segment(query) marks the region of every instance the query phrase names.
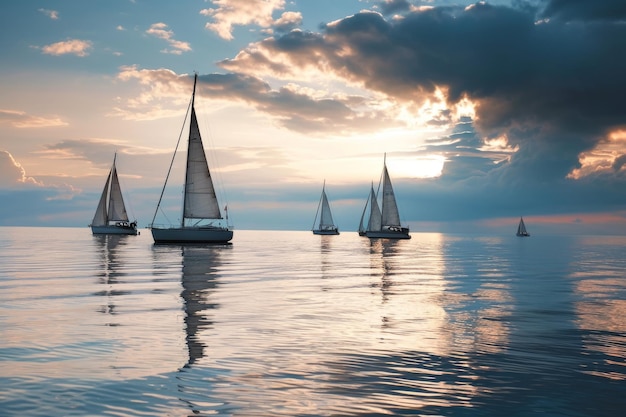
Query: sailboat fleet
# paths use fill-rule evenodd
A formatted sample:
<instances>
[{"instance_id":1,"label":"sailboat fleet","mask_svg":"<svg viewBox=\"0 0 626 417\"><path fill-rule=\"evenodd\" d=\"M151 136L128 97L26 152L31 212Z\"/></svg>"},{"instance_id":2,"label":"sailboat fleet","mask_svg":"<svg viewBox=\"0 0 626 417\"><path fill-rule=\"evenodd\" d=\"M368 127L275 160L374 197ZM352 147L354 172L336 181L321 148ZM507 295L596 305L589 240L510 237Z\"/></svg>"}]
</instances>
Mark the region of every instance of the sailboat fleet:
<instances>
[{"instance_id":1,"label":"sailboat fleet","mask_svg":"<svg viewBox=\"0 0 626 417\"><path fill-rule=\"evenodd\" d=\"M195 111L195 101L197 78L195 73L190 105L184 188L181 220L179 224L163 226L155 223L178 148L177 144L150 227L155 244L168 243L180 244L193 243L229 243L233 237L232 227L228 225L228 215L226 206L223 217L216 194L206 156ZM398 207L390 176L387 167L385 153L381 177L376 191L372 185L362 213L358 229L359 235L373 239L410 239L409 227L401 225ZM93 234L114 234L137 235L137 221L130 222L126 210L117 172L115 156L93 219L90 225ZM324 183L312 229L314 235L339 235L339 229L334 221ZM520 219L516 235L522 237L529 237L522 217Z\"/></svg>"}]
</instances>

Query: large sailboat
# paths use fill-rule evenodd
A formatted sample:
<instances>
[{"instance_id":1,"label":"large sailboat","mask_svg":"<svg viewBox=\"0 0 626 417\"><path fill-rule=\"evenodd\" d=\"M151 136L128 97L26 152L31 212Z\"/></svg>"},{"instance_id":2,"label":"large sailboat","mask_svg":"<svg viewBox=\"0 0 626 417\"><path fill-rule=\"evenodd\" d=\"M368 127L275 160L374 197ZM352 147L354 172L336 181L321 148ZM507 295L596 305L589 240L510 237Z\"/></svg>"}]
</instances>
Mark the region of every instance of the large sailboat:
<instances>
[{"instance_id":1,"label":"large sailboat","mask_svg":"<svg viewBox=\"0 0 626 417\"><path fill-rule=\"evenodd\" d=\"M522 217L520 217L520 222L519 222L516 234L516 236L521 237L528 237L531 235L527 232L525 224Z\"/></svg>"},{"instance_id":2,"label":"large sailboat","mask_svg":"<svg viewBox=\"0 0 626 417\"><path fill-rule=\"evenodd\" d=\"M391 181L386 164L386 154L385 156L383 170L381 179L382 185L382 198L381 205L378 204L378 197L372 185L369 197L365 205L361 218L359 228L359 235L371 238L398 239L410 239L409 228L401 226L399 213ZM364 222L368 206L369 206L369 218L366 225Z\"/></svg>"},{"instance_id":3,"label":"large sailboat","mask_svg":"<svg viewBox=\"0 0 626 417\"><path fill-rule=\"evenodd\" d=\"M128 217L123 198L116 167L116 155L114 155L113 164L109 173L93 219L90 225L93 234L97 235L102 234L137 235L137 221L130 222Z\"/></svg>"},{"instance_id":4,"label":"large sailboat","mask_svg":"<svg viewBox=\"0 0 626 417\"><path fill-rule=\"evenodd\" d=\"M195 74L192 96L190 105L191 113L189 125L189 130L185 181L181 224L167 227L159 226L154 223L158 212L178 146L177 144L163 189L150 227L155 243L227 243L233 238L233 231L229 229L227 211L225 222L222 216L209 169L199 129L194 105L197 80L197 74Z\"/></svg>"},{"instance_id":5,"label":"large sailboat","mask_svg":"<svg viewBox=\"0 0 626 417\"><path fill-rule=\"evenodd\" d=\"M314 224L312 230L313 234L320 235L339 235L338 227L334 223L328 199L325 190L325 181L324 183L320 200L314 221ZM319 224L316 230L315 226L318 217L319 214Z\"/></svg>"}]
</instances>

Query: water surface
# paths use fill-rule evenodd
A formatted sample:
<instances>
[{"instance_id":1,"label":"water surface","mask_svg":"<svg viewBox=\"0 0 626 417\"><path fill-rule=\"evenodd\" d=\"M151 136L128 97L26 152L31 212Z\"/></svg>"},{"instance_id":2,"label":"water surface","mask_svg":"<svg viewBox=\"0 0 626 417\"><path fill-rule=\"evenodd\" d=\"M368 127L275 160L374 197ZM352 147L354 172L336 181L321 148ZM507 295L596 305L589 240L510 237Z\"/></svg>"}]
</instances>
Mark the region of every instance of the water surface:
<instances>
[{"instance_id":1,"label":"water surface","mask_svg":"<svg viewBox=\"0 0 626 417\"><path fill-rule=\"evenodd\" d=\"M0 228L0 416L337 416L430 415L453 416L616 416L626 408L626 237L558 236L486 236L413 233L410 241L372 241L347 231L338 236L314 236L310 232L236 231L232 246L154 246L148 229L139 236L94 237L87 228Z\"/></svg>"}]
</instances>

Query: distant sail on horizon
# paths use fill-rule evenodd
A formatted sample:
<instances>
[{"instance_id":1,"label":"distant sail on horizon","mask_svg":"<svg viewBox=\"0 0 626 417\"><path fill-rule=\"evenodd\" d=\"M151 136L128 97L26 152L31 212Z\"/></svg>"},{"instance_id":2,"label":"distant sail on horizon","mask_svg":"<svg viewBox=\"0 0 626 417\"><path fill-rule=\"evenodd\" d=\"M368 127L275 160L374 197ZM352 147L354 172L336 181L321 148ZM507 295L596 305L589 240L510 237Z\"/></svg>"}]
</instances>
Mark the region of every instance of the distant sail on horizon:
<instances>
[{"instance_id":1,"label":"distant sail on horizon","mask_svg":"<svg viewBox=\"0 0 626 417\"><path fill-rule=\"evenodd\" d=\"M312 232L318 235L339 235L338 227L334 223L330 206L325 190L325 181L324 183L319 203L317 209L313 227ZM320 221L316 230L315 228L315 223L318 217L318 213Z\"/></svg>"},{"instance_id":2,"label":"distant sail on horizon","mask_svg":"<svg viewBox=\"0 0 626 417\"><path fill-rule=\"evenodd\" d=\"M517 230L516 235L516 236L521 237L529 237L530 235L527 231L524 221L522 217L520 217L520 219Z\"/></svg>"}]
</instances>

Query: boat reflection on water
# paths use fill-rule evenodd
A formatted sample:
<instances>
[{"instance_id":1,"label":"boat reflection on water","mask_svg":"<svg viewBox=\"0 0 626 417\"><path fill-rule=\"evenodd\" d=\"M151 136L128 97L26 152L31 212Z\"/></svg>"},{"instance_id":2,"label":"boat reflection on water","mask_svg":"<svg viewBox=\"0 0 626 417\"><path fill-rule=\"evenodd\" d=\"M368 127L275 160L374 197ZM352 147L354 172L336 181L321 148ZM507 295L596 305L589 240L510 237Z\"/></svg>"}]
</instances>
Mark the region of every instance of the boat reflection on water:
<instances>
[{"instance_id":1,"label":"boat reflection on water","mask_svg":"<svg viewBox=\"0 0 626 417\"><path fill-rule=\"evenodd\" d=\"M100 307L99 312L112 315L116 314L114 300L116 295L128 294L128 291L123 291L116 287L124 280L120 279L125 275L123 258L120 259L128 243L129 235L115 235L100 234L92 236L99 256L99 266L96 273L99 283L105 288L93 295L100 295L106 297L106 303ZM114 323L109 323L106 325L117 325Z\"/></svg>"},{"instance_id":2,"label":"boat reflection on water","mask_svg":"<svg viewBox=\"0 0 626 417\"><path fill-rule=\"evenodd\" d=\"M212 294L217 290L218 282L217 267L219 263L220 252L229 246L215 246L189 245L182 247L182 285L183 289L181 293L185 315L185 321L186 341L189 355L189 359L185 367L189 367L205 355L206 343L202 341L201 333L212 328L214 322L210 311L219 308L217 304L211 301Z\"/></svg>"}]
</instances>

